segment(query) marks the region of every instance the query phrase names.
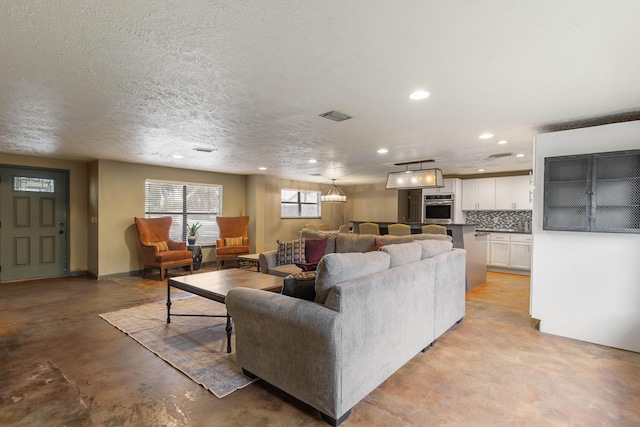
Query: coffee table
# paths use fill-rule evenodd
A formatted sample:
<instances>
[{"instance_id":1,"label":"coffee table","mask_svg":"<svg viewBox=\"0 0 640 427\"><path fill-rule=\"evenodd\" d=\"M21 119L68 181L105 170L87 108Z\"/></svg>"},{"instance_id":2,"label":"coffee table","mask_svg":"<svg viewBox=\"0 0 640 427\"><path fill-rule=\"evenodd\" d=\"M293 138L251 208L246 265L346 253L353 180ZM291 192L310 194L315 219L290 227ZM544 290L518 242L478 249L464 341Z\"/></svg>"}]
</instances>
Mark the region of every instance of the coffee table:
<instances>
[{"instance_id":1,"label":"coffee table","mask_svg":"<svg viewBox=\"0 0 640 427\"><path fill-rule=\"evenodd\" d=\"M265 274L258 274L250 271L237 269L222 270L169 278L167 286L167 323L171 322L171 316L213 317L226 317L227 353L231 353L231 335L232 329L231 318L228 313L224 315L187 314L171 313L171 295L169 290L173 287L224 304L229 290L236 288L250 288L271 291L279 291L282 287L283 281L282 277Z\"/></svg>"},{"instance_id":2,"label":"coffee table","mask_svg":"<svg viewBox=\"0 0 640 427\"><path fill-rule=\"evenodd\" d=\"M238 262L240 263L244 263L249 265L249 267L256 267L256 269L258 273L260 272L259 255L260 254L249 254L245 255L239 255L238 258Z\"/></svg>"}]
</instances>

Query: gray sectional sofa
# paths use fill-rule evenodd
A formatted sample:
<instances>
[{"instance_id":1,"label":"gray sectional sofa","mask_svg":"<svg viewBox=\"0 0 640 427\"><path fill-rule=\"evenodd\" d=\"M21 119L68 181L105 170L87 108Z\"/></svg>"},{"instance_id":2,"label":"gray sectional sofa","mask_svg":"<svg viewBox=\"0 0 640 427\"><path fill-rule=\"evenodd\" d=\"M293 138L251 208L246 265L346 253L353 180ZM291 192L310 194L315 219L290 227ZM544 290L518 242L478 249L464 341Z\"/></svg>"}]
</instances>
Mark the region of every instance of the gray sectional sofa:
<instances>
[{"instance_id":1,"label":"gray sectional sofa","mask_svg":"<svg viewBox=\"0 0 640 427\"><path fill-rule=\"evenodd\" d=\"M294 298L286 295L244 288L230 290L225 303L235 325L237 360L247 375L256 376L320 411L324 420L336 426L349 416L351 408L418 353L425 350L443 333L462 318L465 312L465 250L453 248L449 240L430 239L408 243L387 245L376 251L326 254L319 263L315 280L315 301Z\"/></svg>"},{"instance_id":2,"label":"gray sectional sofa","mask_svg":"<svg viewBox=\"0 0 640 427\"><path fill-rule=\"evenodd\" d=\"M324 254L335 253L363 252L374 251L378 243L390 244L395 243L404 243L419 240L437 240L452 241L451 236L432 234L415 234L407 236L375 235L343 233L335 234L325 234L314 230L306 229L302 229L300 233L300 238L327 238ZM285 277L291 274L301 273L302 269L294 264L277 265L277 250L271 250L259 254L259 259L260 269L262 273Z\"/></svg>"}]
</instances>

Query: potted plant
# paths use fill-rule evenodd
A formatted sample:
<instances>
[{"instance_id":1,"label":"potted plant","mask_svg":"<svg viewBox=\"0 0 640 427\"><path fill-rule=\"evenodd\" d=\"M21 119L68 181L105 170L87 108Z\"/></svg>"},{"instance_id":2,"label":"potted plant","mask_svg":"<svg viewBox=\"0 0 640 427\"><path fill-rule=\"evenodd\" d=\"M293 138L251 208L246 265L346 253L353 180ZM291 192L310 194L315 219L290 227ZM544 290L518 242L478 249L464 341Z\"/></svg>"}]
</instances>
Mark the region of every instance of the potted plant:
<instances>
[{"instance_id":1,"label":"potted plant","mask_svg":"<svg viewBox=\"0 0 640 427\"><path fill-rule=\"evenodd\" d=\"M196 240L196 234L198 230L198 229L203 225L196 221L195 223L191 224L192 225L187 224L188 228L188 244L191 245L195 244Z\"/></svg>"}]
</instances>

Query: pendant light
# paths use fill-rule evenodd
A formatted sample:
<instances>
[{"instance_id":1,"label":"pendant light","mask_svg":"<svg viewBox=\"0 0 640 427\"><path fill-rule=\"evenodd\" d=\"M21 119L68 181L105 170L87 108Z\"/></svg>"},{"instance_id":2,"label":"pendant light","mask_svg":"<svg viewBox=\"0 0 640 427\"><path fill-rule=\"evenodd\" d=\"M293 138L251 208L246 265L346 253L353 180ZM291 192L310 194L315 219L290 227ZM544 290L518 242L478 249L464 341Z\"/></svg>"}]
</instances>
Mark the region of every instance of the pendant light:
<instances>
[{"instance_id":1,"label":"pendant light","mask_svg":"<svg viewBox=\"0 0 640 427\"><path fill-rule=\"evenodd\" d=\"M335 186L335 179L332 179L332 184L328 191L322 194L321 195L321 202L328 203L346 203L346 196L342 190L339 187Z\"/></svg>"}]
</instances>

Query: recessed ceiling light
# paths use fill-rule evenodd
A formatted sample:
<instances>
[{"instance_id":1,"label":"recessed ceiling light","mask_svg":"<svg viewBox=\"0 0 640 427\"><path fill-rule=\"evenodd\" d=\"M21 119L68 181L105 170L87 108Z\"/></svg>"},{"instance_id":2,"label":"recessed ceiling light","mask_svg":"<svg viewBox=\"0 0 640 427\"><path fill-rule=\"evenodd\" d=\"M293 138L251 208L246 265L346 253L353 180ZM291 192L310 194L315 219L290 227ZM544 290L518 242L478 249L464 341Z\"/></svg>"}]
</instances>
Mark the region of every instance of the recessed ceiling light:
<instances>
[{"instance_id":1,"label":"recessed ceiling light","mask_svg":"<svg viewBox=\"0 0 640 427\"><path fill-rule=\"evenodd\" d=\"M184 156L179 154L175 154L174 156L173 154L173 158L178 159L183 159L184 157Z\"/></svg>"},{"instance_id":2,"label":"recessed ceiling light","mask_svg":"<svg viewBox=\"0 0 640 427\"><path fill-rule=\"evenodd\" d=\"M505 140L501 140L496 143L502 145L503 145L507 143L507 141Z\"/></svg>"},{"instance_id":3,"label":"recessed ceiling light","mask_svg":"<svg viewBox=\"0 0 640 427\"><path fill-rule=\"evenodd\" d=\"M521 154L517 154L516 157L524 157L524 154L520 153Z\"/></svg>"},{"instance_id":4,"label":"recessed ceiling light","mask_svg":"<svg viewBox=\"0 0 640 427\"><path fill-rule=\"evenodd\" d=\"M388 149L382 148L378 150L377 149L377 153L381 154L385 154L388 153Z\"/></svg>"},{"instance_id":5,"label":"recessed ceiling light","mask_svg":"<svg viewBox=\"0 0 640 427\"><path fill-rule=\"evenodd\" d=\"M478 172L483 172L486 170L482 169L478 169Z\"/></svg>"},{"instance_id":6,"label":"recessed ceiling light","mask_svg":"<svg viewBox=\"0 0 640 427\"><path fill-rule=\"evenodd\" d=\"M479 136L480 139L488 139L493 137L495 135L488 133L484 133Z\"/></svg>"},{"instance_id":7,"label":"recessed ceiling light","mask_svg":"<svg viewBox=\"0 0 640 427\"><path fill-rule=\"evenodd\" d=\"M317 163L317 160L315 159L311 159L307 162L310 163Z\"/></svg>"},{"instance_id":8,"label":"recessed ceiling light","mask_svg":"<svg viewBox=\"0 0 640 427\"><path fill-rule=\"evenodd\" d=\"M260 167L257 169L262 170L267 170L267 168L265 167Z\"/></svg>"},{"instance_id":9,"label":"recessed ceiling light","mask_svg":"<svg viewBox=\"0 0 640 427\"><path fill-rule=\"evenodd\" d=\"M421 100L426 98L430 96L430 93L423 90L419 90L414 92L409 95L409 98L413 100Z\"/></svg>"}]
</instances>

